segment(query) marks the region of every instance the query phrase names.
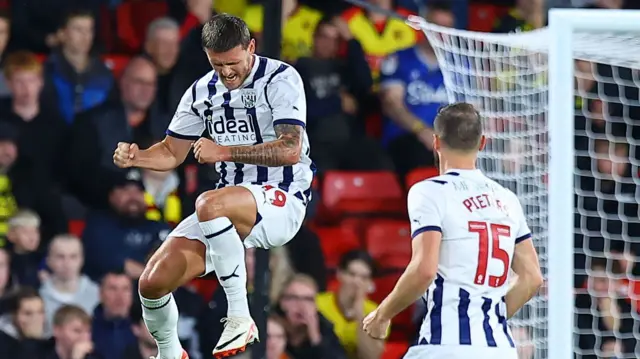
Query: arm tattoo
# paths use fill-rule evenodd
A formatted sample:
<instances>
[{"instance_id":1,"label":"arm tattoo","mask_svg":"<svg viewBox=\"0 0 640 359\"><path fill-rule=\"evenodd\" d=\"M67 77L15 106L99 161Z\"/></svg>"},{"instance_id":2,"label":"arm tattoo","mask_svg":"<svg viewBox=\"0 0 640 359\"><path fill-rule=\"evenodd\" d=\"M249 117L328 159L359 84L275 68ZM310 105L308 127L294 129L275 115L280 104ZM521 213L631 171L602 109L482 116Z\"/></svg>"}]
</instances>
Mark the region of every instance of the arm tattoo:
<instances>
[{"instance_id":1,"label":"arm tattoo","mask_svg":"<svg viewBox=\"0 0 640 359\"><path fill-rule=\"evenodd\" d=\"M231 157L230 161L248 164L258 165L270 167L277 167L291 164L297 162L301 151L302 135L303 131L302 126L287 124L274 125L274 129L278 138L276 141L250 146L234 146L230 148L231 153Z\"/></svg>"}]
</instances>

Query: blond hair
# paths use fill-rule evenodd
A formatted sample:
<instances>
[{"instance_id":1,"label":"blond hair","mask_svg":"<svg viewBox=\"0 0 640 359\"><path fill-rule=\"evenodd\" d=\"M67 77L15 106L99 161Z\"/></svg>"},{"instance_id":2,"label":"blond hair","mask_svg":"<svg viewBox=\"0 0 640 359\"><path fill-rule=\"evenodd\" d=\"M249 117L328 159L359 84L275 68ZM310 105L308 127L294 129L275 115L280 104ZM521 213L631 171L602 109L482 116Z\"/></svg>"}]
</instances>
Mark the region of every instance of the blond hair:
<instances>
[{"instance_id":1,"label":"blond hair","mask_svg":"<svg viewBox=\"0 0 640 359\"><path fill-rule=\"evenodd\" d=\"M300 283L308 286L313 289L317 294L318 290L318 286L315 280L310 276L306 274L300 273L291 274L283 284L282 289L278 296L279 301L282 297L285 289L292 285L294 283Z\"/></svg>"},{"instance_id":2,"label":"blond hair","mask_svg":"<svg viewBox=\"0 0 640 359\"><path fill-rule=\"evenodd\" d=\"M74 320L80 320L83 324L90 325L91 323L91 316L83 309L77 306L73 305L64 305L57 310L54 315L53 320L53 326L61 326L66 324Z\"/></svg>"},{"instance_id":3,"label":"blond hair","mask_svg":"<svg viewBox=\"0 0 640 359\"><path fill-rule=\"evenodd\" d=\"M42 75L43 70L43 66L41 62L35 54L31 52L27 51L17 51L10 54L7 57L3 68L3 72L6 78L9 79L17 72L22 71L26 71L35 72Z\"/></svg>"},{"instance_id":4,"label":"blond hair","mask_svg":"<svg viewBox=\"0 0 640 359\"><path fill-rule=\"evenodd\" d=\"M36 212L29 210L25 209L19 211L13 216L7 222L9 230L14 228L21 227L34 227L39 228L41 221L40 216Z\"/></svg>"}]
</instances>

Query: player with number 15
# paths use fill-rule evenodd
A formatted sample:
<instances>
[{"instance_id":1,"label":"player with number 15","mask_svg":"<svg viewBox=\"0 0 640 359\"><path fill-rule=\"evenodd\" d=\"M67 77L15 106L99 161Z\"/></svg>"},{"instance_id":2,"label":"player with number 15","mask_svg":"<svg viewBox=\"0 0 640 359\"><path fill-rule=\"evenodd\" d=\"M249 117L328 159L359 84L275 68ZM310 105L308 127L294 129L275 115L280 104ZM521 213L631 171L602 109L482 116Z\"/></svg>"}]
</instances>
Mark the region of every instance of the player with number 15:
<instances>
[{"instance_id":1,"label":"player with number 15","mask_svg":"<svg viewBox=\"0 0 640 359\"><path fill-rule=\"evenodd\" d=\"M393 290L374 312L364 319L364 330L373 337L383 338L392 318L421 297L427 305L427 313L419 331L418 345L410 347L404 358L456 359L485 358L517 359L517 353L507 320L534 296L543 281L537 256L521 204L515 194L487 177L475 167L478 153L485 146L486 140L482 132L482 118L472 105L465 103L455 103L440 109L434 123L434 145L441 175L418 183L410 189L408 196L408 209L411 223L413 255L410 263ZM513 286L509 282L510 268L518 276Z\"/></svg>"}]
</instances>

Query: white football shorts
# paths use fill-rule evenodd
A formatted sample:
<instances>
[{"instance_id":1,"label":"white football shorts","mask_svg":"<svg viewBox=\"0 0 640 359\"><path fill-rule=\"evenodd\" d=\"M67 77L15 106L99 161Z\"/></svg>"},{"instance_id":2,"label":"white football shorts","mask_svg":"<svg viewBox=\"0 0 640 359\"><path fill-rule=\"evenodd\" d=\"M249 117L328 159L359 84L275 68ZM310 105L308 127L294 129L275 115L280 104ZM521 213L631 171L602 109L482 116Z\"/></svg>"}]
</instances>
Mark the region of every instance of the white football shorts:
<instances>
[{"instance_id":1,"label":"white football shorts","mask_svg":"<svg viewBox=\"0 0 640 359\"><path fill-rule=\"evenodd\" d=\"M276 187L265 185L242 184L238 186L244 187L251 191L256 201L258 216L257 222L250 233L244 240L245 248L262 248L267 249L282 246L291 240L300 229L306 214L306 206L304 200L293 193L302 193L295 190L287 192ZM214 271L213 262L214 254L211 249L209 241L204 235L195 212L180 222L167 237L183 237L202 242L206 247L205 275Z\"/></svg>"},{"instance_id":2,"label":"white football shorts","mask_svg":"<svg viewBox=\"0 0 640 359\"><path fill-rule=\"evenodd\" d=\"M471 358L476 359L518 359L517 349L509 347L487 347L464 345L416 345L409 348L403 359L467 359Z\"/></svg>"}]
</instances>

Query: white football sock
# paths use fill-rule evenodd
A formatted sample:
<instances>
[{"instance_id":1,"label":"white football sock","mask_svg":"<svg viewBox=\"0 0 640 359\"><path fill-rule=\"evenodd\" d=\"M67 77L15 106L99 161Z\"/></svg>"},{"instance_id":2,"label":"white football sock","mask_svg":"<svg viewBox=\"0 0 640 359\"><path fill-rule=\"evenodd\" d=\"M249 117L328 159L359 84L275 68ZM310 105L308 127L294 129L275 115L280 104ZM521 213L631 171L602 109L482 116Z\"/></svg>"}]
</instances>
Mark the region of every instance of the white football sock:
<instances>
[{"instance_id":1,"label":"white football sock","mask_svg":"<svg viewBox=\"0 0 640 359\"><path fill-rule=\"evenodd\" d=\"M199 224L210 246L214 253L213 260L215 271L221 285L224 289L228 303L228 316L243 317L250 317L246 288L247 284L247 279L245 259L245 248L235 228L229 219L225 217L222 217L204 222L200 222Z\"/></svg>"},{"instance_id":2,"label":"white football sock","mask_svg":"<svg viewBox=\"0 0 640 359\"><path fill-rule=\"evenodd\" d=\"M162 359L180 359L182 355L183 350L178 336L177 327L179 315L178 309L171 293L157 299L151 299L145 298L140 294L143 312L143 319L149 331L154 338L158 346L158 357Z\"/></svg>"}]
</instances>

